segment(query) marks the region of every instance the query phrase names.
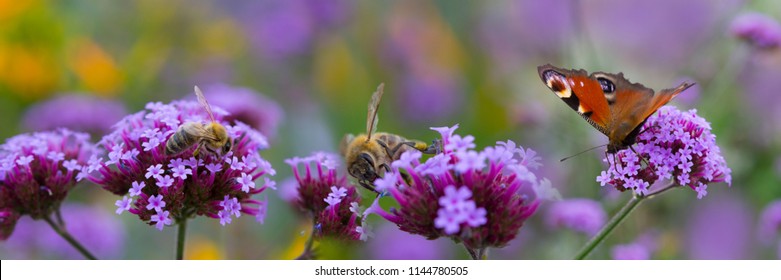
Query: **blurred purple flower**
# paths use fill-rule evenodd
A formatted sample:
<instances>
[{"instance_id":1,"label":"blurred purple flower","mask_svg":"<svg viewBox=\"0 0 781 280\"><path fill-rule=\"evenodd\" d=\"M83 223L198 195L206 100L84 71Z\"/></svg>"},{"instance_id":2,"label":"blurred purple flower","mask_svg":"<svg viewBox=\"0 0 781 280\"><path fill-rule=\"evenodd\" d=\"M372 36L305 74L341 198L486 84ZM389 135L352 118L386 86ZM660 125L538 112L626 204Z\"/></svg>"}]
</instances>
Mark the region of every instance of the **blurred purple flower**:
<instances>
[{"instance_id":1,"label":"blurred purple flower","mask_svg":"<svg viewBox=\"0 0 781 280\"><path fill-rule=\"evenodd\" d=\"M681 104L688 108L694 108L701 98L701 94L702 90L699 82L695 84L686 90L686 94L679 95L674 99L675 103ZM684 82L694 82L696 79L689 77L684 77L677 80L676 84L680 84Z\"/></svg>"},{"instance_id":2,"label":"blurred purple flower","mask_svg":"<svg viewBox=\"0 0 781 280\"><path fill-rule=\"evenodd\" d=\"M242 11L246 31L251 42L261 53L265 57L272 60L280 60L292 55L299 55L309 50L315 28L307 12L305 4L301 1L293 1L258 1L244 6Z\"/></svg>"},{"instance_id":3,"label":"blurred purple flower","mask_svg":"<svg viewBox=\"0 0 781 280\"><path fill-rule=\"evenodd\" d=\"M315 24L318 28L338 26L345 23L350 17L352 15L353 9L357 2L353 0L305 0L310 16Z\"/></svg>"},{"instance_id":4,"label":"blurred purple flower","mask_svg":"<svg viewBox=\"0 0 781 280\"><path fill-rule=\"evenodd\" d=\"M737 37L760 49L773 49L781 46L781 24L775 19L764 14L753 12L738 15L732 22L730 28L732 35Z\"/></svg>"},{"instance_id":5,"label":"blurred purple flower","mask_svg":"<svg viewBox=\"0 0 781 280\"><path fill-rule=\"evenodd\" d=\"M658 180L662 179L666 180L673 179L677 185L686 186L697 192L698 199L704 197L707 193L707 184L715 182L725 182L731 184L731 172L720 152L720 148L715 143L716 136L712 134L710 124L702 118L697 115L695 108L684 113L671 106L664 106L647 119L642 129L644 132L639 134L635 146L636 153L630 149L624 149L618 152L614 156L608 155L603 161L608 162L609 166L597 177L597 181L603 186L609 184L622 191L629 189L639 194L647 194L651 186ZM643 160L638 155L645 159L650 164L644 167Z\"/></svg>"},{"instance_id":6,"label":"blurred purple flower","mask_svg":"<svg viewBox=\"0 0 781 280\"><path fill-rule=\"evenodd\" d=\"M62 128L51 132L38 132L30 134L22 134L7 139L5 143L0 146L0 227L0 240L6 240L13 232L14 226L18 218L24 215L29 215L36 220L49 217L53 212L57 211L68 193L82 177L84 168L97 157L98 151L96 147L88 141L89 135L85 133L78 133Z\"/></svg>"},{"instance_id":7,"label":"blurred purple flower","mask_svg":"<svg viewBox=\"0 0 781 280\"><path fill-rule=\"evenodd\" d=\"M125 232L123 224L102 208L77 204L62 204L61 213L67 229L74 238L80 241L83 246L101 259L113 259L120 258L124 252ZM38 258L45 256L60 259L84 259L83 255L75 249L45 223L38 222L22 217L17 226L18 233L7 240L3 247L9 252L9 257L23 259Z\"/></svg>"},{"instance_id":8,"label":"blurred purple flower","mask_svg":"<svg viewBox=\"0 0 781 280\"><path fill-rule=\"evenodd\" d=\"M432 128L442 134L442 152L422 163L419 156L403 156L392 164L393 168L374 183L379 191L387 192L399 204L399 208L387 211L379 207L379 197L366 212L376 214L394 223L403 231L424 236L429 240L445 236L461 242L473 251L481 251L489 247L502 247L515 237L523 224L536 210L540 202L537 195L531 196L526 193L546 193L541 189L550 188L548 180L538 180L532 170L538 166L534 151L517 146L511 141L486 148L478 153L468 148L457 148L465 145L455 144L457 139L470 139L453 134L456 127ZM468 160L468 165L460 165ZM406 153L419 153L417 150Z\"/></svg>"},{"instance_id":9,"label":"blurred purple flower","mask_svg":"<svg viewBox=\"0 0 781 280\"><path fill-rule=\"evenodd\" d=\"M424 121L429 122L446 119L448 117L453 115L460 106L462 102L463 92L455 77L443 72L416 73L408 72L404 79L403 85L397 92L399 107L404 111L402 117L414 122L420 122Z\"/></svg>"},{"instance_id":10,"label":"blurred purple flower","mask_svg":"<svg viewBox=\"0 0 781 280\"><path fill-rule=\"evenodd\" d=\"M649 260L651 256L651 253L648 248L638 243L630 243L628 244L623 244L614 246L611 251L611 257L616 260Z\"/></svg>"},{"instance_id":11,"label":"blurred purple flower","mask_svg":"<svg viewBox=\"0 0 781 280\"><path fill-rule=\"evenodd\" d=\"M646 68L673 69L684 67L693 55L701 50L715 36L723 17L733 12L742 2L737 0L720 2L717 6L712 1L704 0L678 1L674 0L646 1L642 0L612 1L597 1L581 2L579 6L581 10L582 22L576 24L585 25L584 29L595 46L605 55L618 56L627 62L632 61Z\"/></svg>"},{"instance_id":12,"label":"blurred purple flower","mask_svg":"<svg viewBox=\"0 0 781 280\"><path fill-rule=\"evenodd\" d=\"M781 259L781 241L778 242L777 254L777 258Z\"/></svg>"},{"instance_id":13,"label":"blurred purple flower","mask_svg":"<svg viewBox=\"0 0 781 280\"><path fill-rule=\"evenodd\" d=\"M500 72L507 73L512 73L523 65L524 58L538 56L542 54L552 55L556 53L574 38L576 22L576 2L568 0L511 0L485 2L479 15L476 42L486 49L485 53L490 56L495 65L499 67ZM553 13L557 16L549 16Z\"/></svg>"},{"instance_id":14,"label":"blurred purple flower","mask_svg":"<svg viewBox=\"0 0 781 280\"><path fill-rule=\"evenodd\" d=\"M279 104L259 93L249 88L241 87L235 87L223 84L214 84L203 87L204 94L211 104L225 109L230 114L223 117L225 121L230 122L240 121L259 131L269 138L273 138L277 134L277 129L283 117L283 111Z\"/></svg>"},{"instance_id":15,"label":"blurred purple flower","mask_svg":"<svg viewBox=\"0 0 781 280\"><path fill-rule=\"evenodd\" d=\"M563 227L590 235L595 235L605 223L607 219L607 215L599 202L593 200L580 198L582 199L570 199L556 202L551 205L547 213L546 220L547 225L552 228L558 228Z\"/></svg>"},{"instance_id":16,"label":"blurred purple flower","mask_svg":"<svg viewBox=\"0 0 781 280\"><path fill-rule=\"evenodd\" d=\"M684 242L687 254L690 259L741 259L752 258L749 254L753 241L752 226L753 222L751 209L742 199L734 193L717 195L713 198L699 203L690 205L690 216L686 222L687 228Z\"/></svg>"},{"instance_id":17,"label":"blurred purple flower","mask_svg":"<svg viewBox=\"0 0 781 280\"><path fill-rule=\"evenodd\" d=\"M647 260L651 259L652 254L656 251L658 246L656 240L658 235L654 232L650 232L642 235L631 243L625 244L621 244L614 246L611 250L611 257L616 260Z\"/></svg>"},{"instance_id":18,"label":"blurred purple flower","mask_svg":"<svg viewBox=\"0 0 781 280\"><path fill-rule=\"evenodd\" d=\"M776 240L776 237L779 236L779 231L781 231L781 200L776 200L767 205L762 212L759 219L759 227L758 231L760 239L763 243L769 244Z\"/></svg>"},{"instance_id":19,"label":"blurred purple flower","mask_svg":"<svg viewBox=\"0 0 781 280\"><path fill-rule=\"evenodd\" d=\"M232 125L223 119L228 113L219 107L213 106L216 121L223 125L233 140L232 151L224 155L214 155L202 150L198 158L193 157L197 145L188 148L177 155L170 156L165 153L165 143L182 124L189 122L205 122L209 119L202 106L196 101L175 101L169 104L147 103L147 109L127 116L116 125L113 132L103 137L99 145L110 151L107 162L100 159L91 160L88 167L89 179L114 194L123 196L129 193L133 183L146 185L138 194L134 189L129 198L133 200L132 207L126 211L161 230L166 225L196 216L205 216L221 220L224 226L227 220L222 214L228 209L218 204L226 197L239 199L242 214L258 215L261 202L250 197L266 190L270 185L255 186L254 181L267 174L273 176L275 172L270 163L261 157L258 152L269 147L266 138L259 132L240 122Z\"/></svg>"},{"instance_id":20,"label":"blurred purple flower","mask_svg":"<svg viewBox=\"0 0 781 280\"><path fill-rule=\"evenodd\" d=\"M126 110L124 105L117 101L99 98L91 95L75 93L67 93L52 99L32 105L25 113L22 120L23 126L32 131L38 131L51 130L59 128L66 128L91 133L94 135L102 135L111 131L111 126L124 117Z\"/></svg>"},{"instance_id":21,"label":"blurred purple flower","mask_svg":"<svg viewBox=\"0 0 781 280\"><path fill-rule=\"evenodd\" d=\"M248 3L230 4L242 23L250 41L263 57L272 61L281 62L292 56L298 56L310 52L317 33L339 26L346 22L352 14L353 1L343 0L291 0L287 1L255 1Z\"/></svg>"},{"instance_id":22,"label":"blurred purple flower","mask_svg":"<svg viewBox=\"0 0 781 280\"><path fill-rule=\"evenodd\" d=\"M360 197L355 187L348 183L345 174L337 174L338 163L341 159L335 154L320 152L315 152L311 156L303 158L294 157L284 161L291 166L297 183L297 190L298 196L294 203L299 209L310 213L314 220L316 237L329 236L345 240L358 240L369 232L361 232L367 230L364 220L359 220L361 212L350 210L360 203Z\"/></svg>"},{"instance_id":23,"label":"blurred purple flower","mask_svg":"<svg viewBox=\"0 0 781 280\"><path fill-rule=\"evenodd\" d=\"M446 258L447 243L443 243L442 240L434 241L428 240L418 235L411 234L400 230L392 224L385 223L376 231L376 237L368 242L366 249L371 259L380 260L434 260Z\"/></svg>"},{"instance_id":24,"label":"blurred purple flower","mask_svg":"<svg viewBox=\"0 0 781 280\"><path fill-rule=\"evenodd\" d=\"M295 179L291 177L284 180L280 183L278 194L282 200L292 205L296 205L299 196L298 189L298 183Z\"/></svg>"},{"instance_id":25,"label":"blurred purple flower","mask_svg":"<svg viewBox=\"0 0 781 280\"><path fill-rule=\"evenodd\" d=\"M778 109L778 104L781 104L781 95L776 93L778 88L781 88L781 68L781 64L776 59L770 58L776 54L755 53L752 59L748 60L740 75L736 80L742 85L743 92L747 97L746 99L751 107L748 113L753 115L755 119L767 120L768 121L757 122L752 127L758 128L757 135L750 140L763 145L768 145L776 138L781 129L781 110Z\"/></svg>"}]
</instances>

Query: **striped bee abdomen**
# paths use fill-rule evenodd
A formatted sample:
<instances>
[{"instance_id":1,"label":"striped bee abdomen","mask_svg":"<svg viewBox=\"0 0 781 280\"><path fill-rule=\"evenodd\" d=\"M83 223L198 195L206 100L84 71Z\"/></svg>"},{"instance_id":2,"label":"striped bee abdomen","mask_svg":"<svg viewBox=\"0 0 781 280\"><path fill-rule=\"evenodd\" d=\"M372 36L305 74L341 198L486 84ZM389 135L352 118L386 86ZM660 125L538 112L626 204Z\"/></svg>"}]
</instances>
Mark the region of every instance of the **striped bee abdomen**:
<instances>
[{"instance_id":1,"label":"striped bee abdomen","mask_svg":"<svg viewBox=\"0 0 781 280\"><path fill-rule=\"evenodd\" d=\"M187 123L178 128L175 134L174 134L167 140L166 145L165 153L168 155L174 155L179 153L190 147L196 143L197 137L196 137L187 131L189 125L193 123Z\"/></svg>"}]
</instances>

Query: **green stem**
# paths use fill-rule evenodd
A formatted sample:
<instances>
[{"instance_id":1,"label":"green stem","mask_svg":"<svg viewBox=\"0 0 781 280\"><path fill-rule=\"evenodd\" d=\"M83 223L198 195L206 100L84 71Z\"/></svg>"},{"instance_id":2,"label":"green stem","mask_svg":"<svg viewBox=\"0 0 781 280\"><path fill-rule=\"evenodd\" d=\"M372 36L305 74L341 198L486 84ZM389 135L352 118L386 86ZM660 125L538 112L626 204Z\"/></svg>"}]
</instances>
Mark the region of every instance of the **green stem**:
<instances>
[{"instance_id":1,"label":"green stem","mask_svg":"<svg viewBox=\"0 0 781 280\"><path fill-rule=\"evenodd\" d=\"M313 224L311 232L309 238L306 243L305 246L304 250L300 256L295 259L297 260L308 260L313 259L312 246L313 248L314 238L317 223L315 219L313 217Z\"/></svg>"},{"instance_id":2,"label":"green stem","mask_svg":"<svg viewBox=\"0 0 781 280\"><path fill-rule=\"evenodd\" d=\"M69 234L66 229L58 226L49 216L45 216L43 219L49 224L52 229L62 237L71 245L77 250L86 258L92 260L98 259L91 253L82 245Z\"/></svg>"},{"instance_id":3,"label":"green stem","mask_svg":"<svg viewBox=\"0 0 781 280\"><path fill-rule=\"evenodd\" d=\"M187 222L187 218L182 218L178 223L177 247L176 248L176 259L179 260L183 260L184 253L185 241Z\"/></svg>"},{"instance_id":4,"label":"green stem","mask_svg":"<svg viewBox=\"0 0 781 280\"><path fill-rule=\"evenodd\" d=\"M675 187L675 183L671 182L670 184L646 195L637 196L633 196L607 223L595 236L584 245L574 258L577 260L582 260L586 258L607 236L611 234L616 227L623 222L626 217L644 200L648 198L651 198Z\"/></svg>"},{"instance_id":5,"label":"green stem","mask_svg":"<svg viewBox=\"0 0 781 280\"><path fill-rule=\"evenodd\" d=\"M576 260L580 260L584 259L621 223L640 203L645 197L643 196L633 196L623 208L610 219L606 225L579 251L575 258Z\"/></svg>"},{"instance_id":6,"label":"green stem","mask_svg":"<svg viewBox=\"0 0 781 280\"><path fill-rule=\"evenodd\" d=\"M466 249L470 256L473 260L483 260L487 259L487 248L481 248L476 250L464 244L464 248Z\"/></svg>"}]
</instances>

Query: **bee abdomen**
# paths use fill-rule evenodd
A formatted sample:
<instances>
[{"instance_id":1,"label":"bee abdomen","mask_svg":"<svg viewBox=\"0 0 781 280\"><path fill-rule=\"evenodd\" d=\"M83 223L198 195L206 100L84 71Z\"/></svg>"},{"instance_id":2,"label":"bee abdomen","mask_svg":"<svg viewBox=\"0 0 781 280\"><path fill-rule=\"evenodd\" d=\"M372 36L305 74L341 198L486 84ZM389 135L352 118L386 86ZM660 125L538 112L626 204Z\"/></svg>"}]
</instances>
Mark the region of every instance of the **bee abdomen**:
<instances>
[{"instance_id":1,"label":"bee abdomen","mask_svg":"<svg viewBox=\"0 0 781 280\"><path fill-rule=\"evenodd\" d=\"M170 137L166 143L165 153L169 155L177 154L188 148L194 144L196 139L185 131L184 126L178 128L177 132Z\"/></svg>"}]
</instances>

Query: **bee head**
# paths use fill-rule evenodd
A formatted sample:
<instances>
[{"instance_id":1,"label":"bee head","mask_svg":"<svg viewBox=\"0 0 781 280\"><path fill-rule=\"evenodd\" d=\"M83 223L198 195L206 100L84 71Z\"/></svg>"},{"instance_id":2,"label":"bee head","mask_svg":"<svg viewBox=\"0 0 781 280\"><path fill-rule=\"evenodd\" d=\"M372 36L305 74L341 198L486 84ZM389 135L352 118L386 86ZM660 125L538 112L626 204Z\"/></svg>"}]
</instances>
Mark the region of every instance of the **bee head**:
<instances>
[{"instance_id":1,"label":"bee head","mask_svg":"<svg viewBox=\"0 0 781 280\"><path fill-rule=\"evenodd\" d=\"M225 144L226 145L223 145L221 149L222 149L222 154L224 155L228 153L232 150L233 146L233 138L228 138L228 139Z\"/></svg>"},{"instance_id":2,"label":"bee head","mask_svg":"<svg viewBox=\"0 0 781 280\"><path fill-rule=\"evenodd\" d=\"M372 182L380 176L376 172L374 162L374 160L370 154L366 153L361 153L356 161L350 166L349 171L350 175L358 179L367 181Z\"/></svg>"}]
</instances>

